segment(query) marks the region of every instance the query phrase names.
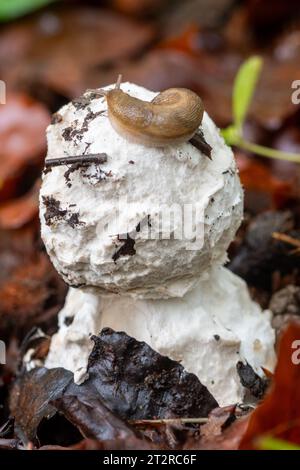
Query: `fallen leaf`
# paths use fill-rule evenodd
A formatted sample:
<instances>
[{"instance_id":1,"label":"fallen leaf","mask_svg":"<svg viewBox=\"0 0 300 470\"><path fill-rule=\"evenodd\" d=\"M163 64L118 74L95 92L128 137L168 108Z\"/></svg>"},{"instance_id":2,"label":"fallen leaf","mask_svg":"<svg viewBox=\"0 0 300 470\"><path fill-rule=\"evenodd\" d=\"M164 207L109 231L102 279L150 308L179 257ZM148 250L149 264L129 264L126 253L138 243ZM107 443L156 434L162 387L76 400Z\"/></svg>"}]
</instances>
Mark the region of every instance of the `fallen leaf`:
<instances>
[{"instance_id":1,"label":"fallen leaf","mask_svg":"<svg viewBox=\"0 0 300 470\"><path fill-rule=\"evenodd\" d=\"M234 0L186 0L183 2L171 2L171 8L167 9L163 19L164 32L170 35L178 34L178 30L181 33L186 27L195 24L203 28L214 30L220 29L225 23L234 3Z\"/></svg>"},{"instance_id":2,"label":"fallen leaf","mask_svg":"<svg viewBox=\"0 0 300 470\"><path fill-rule=\"evenodd\" d=\"M295 323L290 325L283 335L280 343L278 361L272 383L272 386L261 405L251 414L246 432L240 445L240 449L256 449L256 441L266 435L272 437L285 440L295 444L300 444L300 410L298 405L300 392L300 377L299 356L295 342L297 342L299 350L300 332L300 325Z\"/></svg>"},{"instance_id":3,"label":"fallen leaf","mask_svg":"<svg viewBox=\"0 0 300 470\"><path fill-rule=\"evenodd\" d=\"M185 450L237 450L248 425L249 416L245 416L237 420L222 433L216 436L214 435L211 437L201 439L197 441L195 440L188 441L183 448Z\"/></svg>"},{"instance_id":4,"label":"fallen leaf","mask_svg":"<svg viewBox=\"0 0 300 470\"><path fill-rule=\"evenodd\" d=\"M176 417L205 417L214 408L219 405L194 374L188 373L179 363L157 353L145 343L137 341L123 332L119 333L105 327L98 337L93 337L95 344L89 359L88 368L89 378L82 386L96 388L108 408L123 419L146 419Z\"/></svg>"},{"instance_id":5,"label":"fallen leaf","mask_svg":"<svg viewBox=\"0 0 300 470\"><path fill-rule=\"evenodd\" d=\"M236 406L234 405L220 408L217 408L210 413L208 419L207 423L201 426L201 439L212 439L212 437L220 436L226 428L228 424L230 424L236 420L235 414Z\"/></svg>"},{"instance_id":6,"label":"fallen leaf","mask_svg":"<svg viewBox=\"0 0 300 470\"><path fill-rule=\"evenodd\" d=\"M45 418L50 420L58 410L68 421L78 428L83 437L90 438L95 440L119 443L132 442L136 445L138 441L142 445L143 441L137 437L134 431L124 422L110 412L106 407L96 389L89 387L74 384L72 373L62 368L48 369L41 367L28 372L23 371L14 384L10 397L10 408L15 424L15 434L25 445L32 441L37 446L39 442L39 435L37 431L41 423Z\"/></svg>"},{"instance_id":7,"label":"fallen leaf","mask_svg":"<svg viewBox=\"0 0 300 470\"><path fill-rule=\"evenodd\" d=\"M38 214L38 197L40 184L38 181L30 191L23 196L3 203L0 206L0 228L5 229L17 229L25 225L33 220Z\"/></svg>"},{"instance_id":8,"label":"fallen leaf","mask_svg":"<svg viewBox=\"0 0 300 470\"><path fill-rule=\"evenodd\" d=\"M290 285L286 287L273 294L269 304L269 308L271 309L274 316L278 316L286 314L295 315L300 316L300 286Z\"/></svg>"},{"instance_id":9,"label":"fallen leaf","mask_svg":"<svg viewBox=\"0 0 300 470\"><path fill-rule=\"evenodd\" d=\"M26 171L31 170L31 178L35 178L38 173L46 147L45 129L50 122L50 115L46 108L40 103L35 101L26 95L21 93L8 95L6 104L0 107L0 136L1 140L0 159L0 200L6 200L11 197L19 195L22 188L21 182L24 176ZM31 180L28 172L26 185ZM35 165L37 168L36 172L32 171Z\"/></svg>"},{"instance_id":10,"label":"fallen leaf","mask_svg":"<svg viewBox=\"0 0 300 470\"><path fill-rule=\"evenodd\" d=\"M130 15L143 16L147 16L152 14L156 14L161 11L161 10L170 0L112 0L112 4L114 8L122 12Z\"/></svg>"},{"instance_id":11,"label":"fallen leaf","mask_svg":"<svg viewBox=\"0 0 300 470\"><path fill-rule=\"evenodd\" d=\"M265 33L268 36L278 30L275 28L282 28L285 22L292 21L300 12L299 2L296 0L290 0L288 3L284 0L272 0L272 9L266 2L262 2L259 0L247 0L247 6L248 20L253 29L257 31L261 31L261 34Z\"/></svg>"},{"instance_id":12,"label":"fallen leaf","mask_svg":"<svg viewBox=\"0 0 300 470\"><path fill-rule=\"evenodd\" d=\"M39 425L43 418L49 418L57 412L54 406L50 404L51 400L55 400L73 380L73 373L64 369L51 369L37 368L26 373L26 372L16 379L10 395L10 410L15 422L15 432L18 438L26 445L28 442L37 440L36 432Z\"/></svg>"},{"instance_id":13,"label":"fallen leaf","mask_svg":"<svg viewBox=\"0 0 300 470\"><path fill-rule=\"evenodd\" d=\"M37 245L38 228L35 220L32 222L17 230L0 230L0 262L1 266L0 275L0 284L8 279L12 272L34 254L37 252Z\"/></svg>"},{"instance_id":14,"label":"fallen leaf","mask_svg":"<svg viewBox=\"0 0 300 470\"><path fill-rule=\"evenodd\" d=\"M274 293L270 300L269 307L273 314L272 323L273 328L275 328L278 337L280 337L284 330L288 327L290 323L296 322L300 322L300 287L295 285L290 284Z\"/></svg>"},{"instance_id":15,"label":"fallen leaf","mask_svg":"<svg viewBox=\"0 0 300 470\"><path fill-rule=\"evenodd\" d=\"M289 201L296 196L293 184L290 179L288 181L273 174L271 167L260 161L252 157L248 157L241 152L237 152L236 156L240 174L241 181L246 190L246 198L245 205L254 212L260 212L264 209L281 209L288 205ZM264 207L263 202L265 200L266 207Z\"/></svg>"},{"instance_id":16,"label":"fallen leaf","mask_svg":"<svg viewBox=\"0 0 300 470\"><path fill-rule=\"evenodd\" d=\"M15 331L19 332L25 329L27 331L33 326L39 325L44 326L51 324L56 326L56 316L63 303L66 291L66 287L52 266L47 256L43 253L39 253L26 259L26 263L16 267L11 273L9 277L0 283L0 325L2 332L7 331Z\"/></svg>"},{"instance_id":17,"label":"fallen leaf","mask_svg":"<svg viewBox=\"0 0 300 470\"><path fill-rule=\"evenodd\" d=\"M12 26L3 29L0 35L0 69L2 73L2 78L11 84L42 84L62 95L72 98L81 94L88 85L84 80L84 76L92 73L92 69L100 67L109 68L116 62L126 57L133 57L141 51L153 40L154 30L151 25L141 23L108 10L81 5L76 7L68 6L64 8L52 8L50 12L42 12L17 22ZM7 47L16 48L15 54L7 54ZM98 82L97 86L103 85Z\"/></svg>"},{"instance_id":18,"label":"fallen leaf","mask_svg":"<svg viewBox=\"0 0 300 470\"><path fill-rule=\"evenodd\" d=\"M51 402L59 412L63 413L65 417L77 427L79 428L83 436L94 439L103 440L124 440L134 438L135 435L125 423L111 413L103 404L101 398L97 393L89 394L85 388L70 384L62 396Z\"/></svg>"},{"instance_id":19,"label":"fallen leaf","mask_svg":"<svg viewBox=\"0 0 300 470\"><path fill-rule=\"evenodd\" d=\"M17 379L11 391L10 400L11 415L15 421L15 434L25 444L30 441L38 443L37 429L43 418L50 418L58 411L79 430L84 437L104 441L123 442L127 439L133 439L136 435L125 421L134 419L173 416L206 416L217 404L213 397L194 375L186 372L180 364L152 350L147 344L139 342L124 333L117 333L107 328L102 331L98 337L94 337L95 345L89 359L88 368L88 379L80 385L73 383L73 373L63 369L54 369L36 368L28 372L24 371ZM171 433L167 439L164 435L156 439L158 444L168 446L171 438Z\"/></svg>"},{"instance_id":20,"label":"fallen leaf","mask_svg":"<svg viewBox=\"0 0 300 470\"><path fill-rule=\"evenodd\" d=\"M246 363L245 364L241 361L239 361L236 366L239 377L242 384L250 393L254 397L258 399L262 399L266 391L269 384L269 381L265 378L260 377L254 370L250 364Z\"/></svg>"},{"instance_id":21,"label":"fallen leaf","mask_svg":"<svg viewBox=\"0 0 300 470\"><path fill-rule=\"evenodd\" d=\"M272 286L272 277L275 270L283 274L295 271L299 265L299 261L297 257L290 254L291 246L273 238L273 232L287 233L291 235L300 237L300 232L296 230L294 217L291 211L266 211L253 218L246 231L243 242L241 243L229 265L230 269L236 274L245 279L249 284L270 290Z\"/></svg>"},{"instance_id":22,"label":"fallen leaf","mask_svg":"<svg viewBox=\"0 0 300 470\"><path fill-rule=\"evenodd\" d=\"M42 451L47 450L63 451L66 450L70 451L70 450L74 451L78 450L80 451L89 450L110 450L108 451L117 450L144 450L159 449L159 447L155 446L148 441L140 439L136 437L132 437L124 439L118 439L106 441L102 441L91 439L85 439L81 441L77 444L66 447L61 446L45 445L38 449Z\"/></svg>"}]
</instances>

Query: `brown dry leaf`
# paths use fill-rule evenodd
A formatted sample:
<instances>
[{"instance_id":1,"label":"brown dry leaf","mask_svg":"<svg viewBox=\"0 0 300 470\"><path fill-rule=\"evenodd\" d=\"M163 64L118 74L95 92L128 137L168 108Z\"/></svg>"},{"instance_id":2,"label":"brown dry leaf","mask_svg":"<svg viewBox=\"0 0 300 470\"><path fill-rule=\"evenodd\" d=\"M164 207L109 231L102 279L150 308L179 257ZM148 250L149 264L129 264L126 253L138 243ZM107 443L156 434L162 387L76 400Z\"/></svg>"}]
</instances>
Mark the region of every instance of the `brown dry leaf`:
<instances>
[{"instance_id":1,"label":"brown dry leaf","mask_svg":"<svg viewBox=\"0 0 300 470\"><path fill-rule=\"evenodd\" d=\"M272 383L272 387L262 403L252 414L250 418L247 430L240 445L240 449L255 449L257 440L264 435L268 435L273 437L282 439L296 444L300 444L300 410L299 406L300 386L299 350L300 332L300 325L296 323L292 323L285 331L280 342L278 361Z\"/></svg>"},{"instance_id":2,"label":"brown dry leaf","mask_svg":"<svg viewBox=\"0 0 300 470\"><path fill-rule=\"evenodd\" d=\"M240 418L232 424L220 434L204 437L199 440L191 440L187 442L183 448L185 450L236 450L239 448L242 438L245 433L248 424L249 416L245 416Z\"/></svg>"},{"instance_id":3,"label":"brown dry leaf","mask_svg":"<svg viewBox=\"0 0 300 470\"><path fill-rule=\"evenodd\" d=\"M133 438L143 435L153 440L155 445L174 448L179 442L179 433L184 440L188 432L182 433L184 426L167 427L160 433L147 435L147 426L138 434L128 426L127 421L136 419L207 415L217 404L206 388L201 384L196 376L185 371L180 364L154 351L145 343L137 341L124 333L118 333L106 328L94 339L95 345L89 359L87 380L79 386L73 382L73 373L63 369L53 369L37 368L29 372L23 371L12 388L10 396L10 408L12 416L15 420L15 433L25 444L29 441L36 441L39 437L36 431L43 417L52 417L57 410L79 430L84 437L104 441L113 441L123 446L126 439L137 443Z\"/></svg>"},{"instance_id":4,"label":"brown dry leaf","mask_svg":"<svg viewBox=\"0 0 300 470\"><path fill-rule=\"evenodd\" d=\"M294 153L300 153L300 132L299 127L295 125L291 125L280 133L273 143L273 146L278 149L284 151ZM291 166L290 163L291 168L295 171L298 167L295 165ZM300 31L299 34L300 37ZM300 59L300 53L299 56Z\"/></svg>"},{"instance_id":5,"label":"brown dry leaf","mask_svg":"<svg viewBox=\"0 0 300 470\"><path fill-rule=\"evenodd\" d=\"M156 14L171 0L112 0L112 4L114 8L124 13L132 15L142 16L146 16L150 14Z\"/></svg>"},{"instance_id":6,"label":"brown dry leaf","mask_svg":"<svg viewBox=\"0 0 300 470\"><path fill-rule=\"evenodd\" d=\"M208 421L201 427L201 439L210 439L214 436L218 436L222 434L227 422L229 422L232 417L235 421L235 412L236 406L236 405L219 408L217 408L210 413Z\"/></svg>"},{"instance_id":7,"label":"brown dry leaf","mask_svg":"<svg viewBox=\"0 0 300 470\"><path fill-rule=\"evenodd\" d=\"M29 372L24 372L17 378L10 395L10 409L15 421L15 434L25 444L31 441L37 443L39 436L37 430L43 418L49 419L54 416L57 410L61 413L80 430L82 436L93 439L123 441L135 438L135 433L129 428L127 424L111 413L104 405L99 394L95 390L73 384L73 373L62 368L53 369L37 368Z\"/></svg>"},{"instance_id":8,"label":"brown dry leaf","mask_svg":"<svg viewBox=\"0 0 300 470\"><path fill-rule=\"evenodd\" d=\"M0 136L1 142L0 157L0 200L4 200L10 197L20 194L21 184L22 178L27 170L35 165L39 168L46 145L45 131L47 126L50 122L50 115L46 108L40 103L23 94L8 94L6 106L0 106ZM27 178L29 181L30 177L28 173Z\"/></svg>"},{"instance_id":9,"label":"brown dry leaf","mask_svg":"<svg viewBox=\"0 0 300 470\"><path fill-rule=\"evenodd\" d=\"M0 326L2 330L18 330L24 327L28 331L32 326L54 324L56 323L56 316L62 304L65 294L66 288L49 261L48 257L43 252L31 257L25 258L25 262L19 265L13 270L8 278L3 280L0 286Z\"/></svg>"},{"instance_id":10,"label":"brown dry leaf","mask_svg":"<svg viewBox=\"0 0 300 470\"><path fill-rule=\"evenodd\" d=\"M179 363L161 355L144 342L140 342L122 332L116 332L109 328L104 328L97 337L92 338L95 343L93 350L89 357L88 368L89 377L82 387L91 387L96 389L109 409L124 419L136 420L141 419L184 417L205 417L213 409L219 405L207 389L194 374L188 373Z\"/></svg>"},{"instance_id":11,"label":"brown dry leaf","mask_svg":"<svg viewBox=\"0 0 300 470\"><path fill-rule=\"evenodd\" d=\"M295 196L295 187L292 183L292 181L287 181L279 177L272 174L272 168L252 157L248 157L244 154L240 152L237 152L236 156L239 169L241 182L247 191L246 194L246 206L249 208L250 203L252 211L257 208L254 212L261 212L261 210L265 208L269 209L273 208L278 209L285 207L290 200ZM266 207L262 205L264 200Z\"/></svg>"},{"instance_id":12,"label":"brown dry leaf","mask_svg":"<svg viewBox=\"0 0 300 470\"><path fill-rule=\"evenodd\" d=\"M145 440L140 439L134 436L123 439L117 439L105 441L101 441L92 439L85 439L76 444L67 447L50 445L45 445L39 448L40 451L47 450L52 450L59 451L70 450L74 451L79 450L79 451L90 450L110 450L108 451L117 450L143 450L160 449L161 447L156 446L150 442ZM1 447L1 441L0 444Z\"/></svg>"},{"instance_id":13,"label":"brown dry leaf","mask_svg":"<svg viewBox=\"0 0 300 470\"><path fill-rule=\"evenodd\" d=\"M297 61L277 61L268 57L264 57L264 66L262 70L261 78L258 85L250 111L249 116L256 120L260 125L269 130L274 131L278 130L287 118L295 114L300 109L292 101L291 96L292 92L291 85L298 75L298 65Z\"/></svg>"},{"instance_id":14,"label":"brown dry leaf","mask_svg":"<svg viewBox=\"0 0 300 470\"><path fill-rule=\"evenodd\" d=\"M254 30L271 33L275 31L276 33L276 28L282 28L285 22L291 21L300 14L300 6L298 0L272 0L272 5L270 9L270 3L259 0L247 0L247 11L249 24L251 25Z\"/></svg>"},{"instance_id":15,"label":"brown dry leaf","mask_svg":"<svg viewBox=\"0 0 300 470\"><path fill-rule=\"evenodd\" d=\"M265 211L254 217L248 226L243 241L237 249L229 265L230 269L236 274L243 278L251 285L271 291L272 287L274 271L278 271L281 275L295 273L299 270L299 260L297 256L290 256L291 249L290 245L274 238L272 233L279 232L300 237L300 232L296 225L296 220L292 211Z\"/></svg>"},{"instance_id":16,"label":"brown dry leaf","mask_svg":"<svg viewBox=\"0 0 300 470\"><path fill-rule=\"evenodd\" d=\"M61 394L68 384L73 381L73 373L64 369L51 369L37 368L18 377L13 386L10 396L10 410L15 422L15 433L19 439L21 439L25 445L30 441L37 441L36 431L41 421L45 417L49 418L55 414L57 410L49 403Z\"/></svg>"},{"instance_id":17,"label":"brown dry leaf","mask_svg":"<svg viewBox=\"0 0 300 470\"><path fill-rule=\"evenodd\" d=\"M41 83L70 98L80 95L88 85L84 82L83 77L92 73L92 69L100 67L109 68L116 62L124 58L135 56L153 40L154 31L152 26L136 22L119 14L110 11L97 8L78 6L73 8L70 6L65 8L52 8L50 12L43 12L17 22L15 26L8 26L0 35L0 69L5 80L12 84L18 85L26 83ZM15 55L7 55L8 45L16 49ZM97 86L103 85L98 82Z\"/></svg>"},{"instance_id":18,"label":"brown dry leaf","mask_svg":"<svg viewBox=\"0 0 300 470\"><path fill-rule=\"evenodd\" d=\"M273 53L274 57L279 60L298 60L300 55L300 25L299 21L294 23L293 28L290 28L277 38L274 48Z\"/></svg>"},{"instance_id":19,"label":"brown dry leaf","mask_svg":"<svg viewBox=\"0 0 300 470\"><path fill-rule=\"evenodd\" d=\"M23 196L19 198L8 201L0 205L0 229L18 229L22 227L33 220L38 214L38 197L40 185L39 180L30 191Z\"/></svg>"},{"instance_id":20,"label":"brown dry leaf","mask_svg":"<svg viewBox=\"0 0 300 470\"><path fill-rule=\"evenodd\" d=\"M1 267L0 274L0 284L7 281L7 280L18 267L23 264L25 260L26 260L36 252L36 246L37 228L34 221L33 224L29 224L17 230L0 230L0 263Z\"/></svg>"},{"instance_id":21,"label":"brown dry leaf","mask_svg":"<svg viewBox=\"0 0 300 470\"><path fill-rule=\"evenodd\" d=\"M194 23L202 28L207 28L213 30L221 29L222 25L226 22L227 17L230 13L235 1L233 0L187 0L174 2L171 0L170 4L170 8L167 9L163 18L164 33L170 35L178 34L178 31L180 31Z\"/></svg>"}]
</instances>

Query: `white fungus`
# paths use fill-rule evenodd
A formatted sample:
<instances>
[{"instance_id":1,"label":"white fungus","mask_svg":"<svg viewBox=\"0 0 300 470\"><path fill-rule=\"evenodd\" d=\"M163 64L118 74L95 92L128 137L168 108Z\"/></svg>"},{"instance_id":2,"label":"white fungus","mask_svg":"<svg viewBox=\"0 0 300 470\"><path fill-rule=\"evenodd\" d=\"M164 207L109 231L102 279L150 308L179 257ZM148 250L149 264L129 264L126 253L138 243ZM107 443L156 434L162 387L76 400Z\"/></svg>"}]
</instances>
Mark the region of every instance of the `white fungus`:
<instances>
[{"instance_id":1,"label":"white fungus","mask_svg":"<svg viewBox=\"0 0 300 470\"><path fill-rule=\"evenodd\" d=\"M205 140L213 148L211 160L190 143L160 149L146 147L128 141L117 134L110 124L105 99L85 95L85 100L70 103L59 111L60 118L48 128L48 150L47 159L104 153L108 156L105 164L73 167L60 166L54 167L44 175L40 198L40 211L43 239L52 262L57 270L71 287L64 307L59 315L59 331L53 336L46 367L64 367L73 371L77 382L85 380L88 355L93 345L89 335L99 333L103 327L110 327L147 342L153 349L182 363L187 370L196 374L221 405L242 401L245 394L236 369L237 361L247 361L260 376L264 367L272 371L274 364L274 333L270 324L271 312L262 312L259 306L251 300L245 282L223 267L227 257L226 251L242 220L243 194L232 152L225 144L213 122L205 112L201 129ZM156 94L135 85L127 83L122 85L122 89L141 99L151 100ZM169 218L172 224L161 225ZM184 231L190 221L190 231Z\"/></svg>"}]
</instances>

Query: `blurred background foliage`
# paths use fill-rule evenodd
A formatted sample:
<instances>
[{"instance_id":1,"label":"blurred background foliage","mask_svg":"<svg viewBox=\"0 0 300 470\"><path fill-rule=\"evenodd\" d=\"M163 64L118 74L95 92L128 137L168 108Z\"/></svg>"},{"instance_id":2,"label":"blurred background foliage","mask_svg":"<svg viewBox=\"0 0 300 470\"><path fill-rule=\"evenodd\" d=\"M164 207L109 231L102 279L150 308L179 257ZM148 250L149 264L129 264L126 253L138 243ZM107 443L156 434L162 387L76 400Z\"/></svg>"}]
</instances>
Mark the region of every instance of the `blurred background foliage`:
<instances>
[{"instance_id":1,"label":"blurred background foliage","mask_svg":"<svg viewBox=\"0 0 300 470\"><path fill-rule=\"evenodd\" d=\"M11 20L29 13L38 9L52 2L54 0L1 0L0 5L0 21L4 22Z\"/></svg>"}]
</instances>

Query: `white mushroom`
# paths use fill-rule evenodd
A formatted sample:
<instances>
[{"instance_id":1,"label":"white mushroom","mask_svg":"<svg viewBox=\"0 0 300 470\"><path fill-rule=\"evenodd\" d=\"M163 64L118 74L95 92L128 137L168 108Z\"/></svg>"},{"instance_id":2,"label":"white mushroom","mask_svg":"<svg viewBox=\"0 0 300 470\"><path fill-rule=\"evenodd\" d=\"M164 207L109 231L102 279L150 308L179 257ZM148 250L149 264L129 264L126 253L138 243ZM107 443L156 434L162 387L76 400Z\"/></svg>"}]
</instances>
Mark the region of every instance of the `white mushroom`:
<instances>
[{"instance_id":1,"label":"white mushroom","mask_svg":"<svg viewBox=\"0 0 300 470\"><path fill-rule=\"evenodd\" d=\"M69 168L64 165L52 166L44 176L41 190L40 211L43 240L54 266L69 285L77 287L70 289L65 306L59 316L59 331L53 338L46 364L47 368L62 366L73 371L78 382L84 380L88 356L92 347L89 336L108 326L147 342L152 348L173 359L181 361L188 371L194 372L222 405L244 400L245 391L240 382L236 368L237 361L246 361L261 375L263 366L272 371L274 364L274 333L270 324L270 313L261 311L258 305L250 299L246 284L222 266L227 258L226 250L242 220L243 194L232 152L225 144L212 120L204 113L201 129L205 140L213 148L211 160L189 142L160 147L149 147L129 141L114 130L107 115L107 101L97 94L87 93L84 98L61 109L57 121L48 128L48 159L76 157L83 160ZM156 94L134 84L122 84L122 89L135 97L149 102ZM86 154L106 156L99 163L92 162L82 166ZM170 217L174 223L163 225Z\"/></svg>"}]
</instances>

